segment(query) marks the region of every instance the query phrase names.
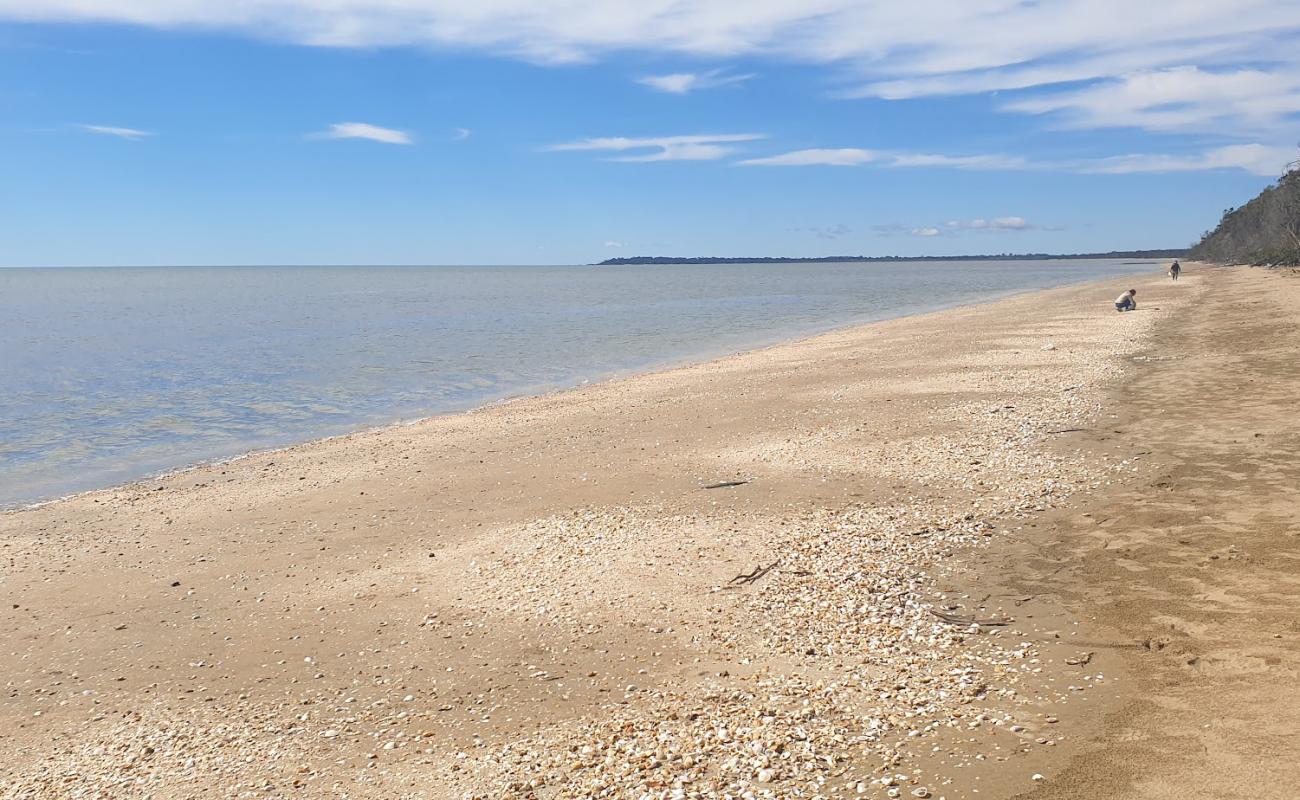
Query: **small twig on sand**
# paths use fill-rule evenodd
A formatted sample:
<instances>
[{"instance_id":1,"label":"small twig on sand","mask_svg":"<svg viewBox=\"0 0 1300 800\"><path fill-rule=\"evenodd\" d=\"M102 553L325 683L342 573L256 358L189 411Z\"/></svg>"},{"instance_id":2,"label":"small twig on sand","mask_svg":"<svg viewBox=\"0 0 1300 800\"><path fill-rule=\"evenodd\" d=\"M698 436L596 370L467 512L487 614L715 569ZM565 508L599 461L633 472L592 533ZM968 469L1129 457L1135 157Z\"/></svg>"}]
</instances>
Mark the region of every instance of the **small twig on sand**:
<instances>
[{"instance_id":1,"label":"small twig on sand","mask_svg":"<svg viewBox=\"0 0 1300 800\"><path fill-rule=\"evenodd\" d=\"M749 480L739 480L737 481L728 481L716 483L701 487L706 490L735 487L749 483Z\"/></svg>"},{"instance_id":2,"label":"small twig on sand","mask_svg":"<svg viewBox=\"0 0 1300 800\"><path fill-rule=\"evenodd\" d=\"M779 560L775 560L769 565L764 567L760 564L751 572L747 574L740 574L728 581L729 585L724 588L735 588L746 585L752 584L763 577L770 571L779 564Z\"/></svg>"},{"instance_id":3,"label":"small twig on sand","mask_svg":"<svg viewBox=\"0 0 1300 800\"><path fill-rule=\"evenodd\" d=\"M1065 428L1061 429L1051 430L1047 431L1048 434L1059 434L1073 432L1079 432L1087 430L1083 428Z\"/></svg>"},{"instance_id":4,"label":"small twig on sand","mask_svg":"<svg viewBox=\"0 0 1300 800\"><path fill-rule=\"evenodd\" d=\"M929 609L930 613L941 620L950 624L967 626L973 624L981 626L990 626L994 627L1010 625L1014 620L1008 617L996 618L984 618L966 617L947 613Z\"/></svg>"}]
</instances>

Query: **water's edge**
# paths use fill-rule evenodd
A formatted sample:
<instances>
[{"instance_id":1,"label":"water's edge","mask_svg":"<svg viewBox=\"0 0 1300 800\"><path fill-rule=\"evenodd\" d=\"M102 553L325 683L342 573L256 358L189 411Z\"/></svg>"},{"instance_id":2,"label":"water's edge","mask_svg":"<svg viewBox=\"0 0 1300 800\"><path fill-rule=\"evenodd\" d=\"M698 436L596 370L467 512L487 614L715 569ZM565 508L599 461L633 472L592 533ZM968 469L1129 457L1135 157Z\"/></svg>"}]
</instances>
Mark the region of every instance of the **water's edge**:
<instances>
[{"instance_id":1,"label":"water's edge","mask_svg":"<svg viewBox=\"0 0 1300 800\"><path fill-rule=\"evenodd\" d=\"M410 419L397 418L387 422L359 425L348 430L267 447L254 446L232 455L191 460L166 469L148 471L128 480L32 500L0 503L0 513L17 513L96 493L119 490L145 483L177 476L200 469L233 463L248 458L288 451L338 439L370 434L388 429L417 425L444 417L475 413L507 404L539 398L556 396L583 388L593 383L607 384L709 363L888 322L990 305L1009 298L1071 290L1112 282L1122 275L1001 293L982 298L975 302L942 303L901 313L869 316L848 323L823 326L793 334L788 333L756 341L741 349L705 350L686 356L662 359L633 368L597 372L575 377L561 384L527 387L492 399L444 408ZM1133 275L1141 274L1148 269L1134 269ZM1149 264L1133 265L1149 268Z\"/></svg>"}]
</instances>

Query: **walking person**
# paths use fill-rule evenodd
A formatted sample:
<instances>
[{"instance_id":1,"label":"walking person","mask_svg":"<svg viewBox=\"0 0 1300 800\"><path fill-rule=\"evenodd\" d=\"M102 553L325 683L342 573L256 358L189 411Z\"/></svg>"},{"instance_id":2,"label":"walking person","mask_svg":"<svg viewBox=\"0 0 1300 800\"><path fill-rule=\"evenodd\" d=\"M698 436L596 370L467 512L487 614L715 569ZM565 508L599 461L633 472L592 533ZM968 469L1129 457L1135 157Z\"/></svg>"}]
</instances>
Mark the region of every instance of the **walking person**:
<instances>
[{"instance_id":1,"label":"walking person","mask_svg":"<svg viewBox=\"0 0 1300 800\"><path fill-rule=\"evenodd\" d=\"M1171 280L1176 281L1178 280L1181 272L1181 267L1178 261L1176 259L1171 265L1168 270Z\"/></svg>"}]
</instances>

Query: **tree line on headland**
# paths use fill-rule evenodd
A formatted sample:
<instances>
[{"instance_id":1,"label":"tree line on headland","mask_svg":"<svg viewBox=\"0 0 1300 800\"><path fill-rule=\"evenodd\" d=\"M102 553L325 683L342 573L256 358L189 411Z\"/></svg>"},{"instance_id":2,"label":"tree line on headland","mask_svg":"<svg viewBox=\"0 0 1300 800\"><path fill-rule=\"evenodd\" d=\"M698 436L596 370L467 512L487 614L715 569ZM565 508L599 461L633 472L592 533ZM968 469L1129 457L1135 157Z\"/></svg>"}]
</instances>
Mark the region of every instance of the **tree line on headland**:
<instances>
[{"instance_id":1,"label":"tree line on headland","mask_svg":"<svg viewBox=\"0 0 1300 800\"><path fill-rule=\"evenodd\" d=\"M1226 210L1215 229L1204 234L1201 240L1189 253L1189 258L1216 263L1263 265L1300 265L1300 162L1294 162L1289 169L1275 184L1264 189L1258 196L1239 208Z\"/></svg>"},{"instance_id":2,"label":"tree line on headland","mask_svg":"<svg viewBox=\"0 0 1300 800\"><path fill-rule=\"evenodd\" d=\"M1181 258L1223 264L1280 265L1300 265L1300 160L1286 165L1280 178L1243 206L1225 210L1218 225L1204 234L1196 245L1189 249L1140 250L1093 253L1058 254L1037 253L947 256L834 256L807 258L785 257L682 257L644 256L606 259L601 265L708 264L946 261L1061 260L1072 259L1162 259Z\"/></svg>"}]
</instances>

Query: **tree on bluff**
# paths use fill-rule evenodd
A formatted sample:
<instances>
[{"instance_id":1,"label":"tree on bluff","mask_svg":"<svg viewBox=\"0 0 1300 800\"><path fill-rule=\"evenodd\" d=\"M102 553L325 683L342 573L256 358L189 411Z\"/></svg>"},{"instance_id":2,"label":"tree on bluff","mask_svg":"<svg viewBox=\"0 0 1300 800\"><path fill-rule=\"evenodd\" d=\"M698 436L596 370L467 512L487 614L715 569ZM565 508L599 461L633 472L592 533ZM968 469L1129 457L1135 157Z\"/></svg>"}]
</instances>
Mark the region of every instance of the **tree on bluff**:
<instances>
[{"instance_id":1,"label":"tree on bluff","mask_svg":"<svg viewBox=\"0 0 1300 800\"><path fill-rule=\"evenodd\" d=\"M1262 265L1300 264L1300 161L1292 163L1274 185L1267 188L1255 198L1238 209L1228 209L1215 230L1206 233L1189 254L1189 258L1219 263L1240 263Z\"/></svg>"}]
</instances>

